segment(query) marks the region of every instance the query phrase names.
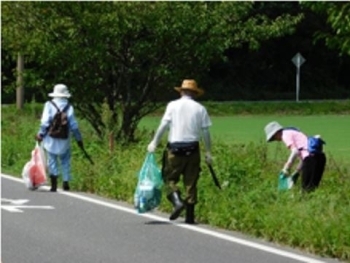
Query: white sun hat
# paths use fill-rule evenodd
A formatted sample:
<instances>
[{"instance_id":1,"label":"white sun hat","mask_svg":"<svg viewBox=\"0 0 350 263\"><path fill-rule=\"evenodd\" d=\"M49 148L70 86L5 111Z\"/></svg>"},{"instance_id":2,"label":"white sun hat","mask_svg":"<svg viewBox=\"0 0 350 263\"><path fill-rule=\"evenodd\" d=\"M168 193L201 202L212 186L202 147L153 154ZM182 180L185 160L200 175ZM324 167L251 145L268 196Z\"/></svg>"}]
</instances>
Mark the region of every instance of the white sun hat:
<instances>
[{"instance_id":1,"label":"white sun hat","mask_svg":"<svg viewBox=\"0 0 350 263\"><path fill-rule=\"evenodd\" d=\"M61 98L70 98L71 96L71 95L68 90L67 86L63 84L56 84L54 87L54 88L53 92L48 94L48 96L52 97Z\"/></svg>"},{"instance_id":2,"label":"white sun hat","mask_svg":"<svg viewBox=\"0 0 350 263\"><path fill-rule=\"evenodd\" d=\"M283 128L278 122L274 121L267 124L264 129L265 131L266 137L266 141L269 142L270 142L272 138L278 131L283 129Z\"/></svg>"}]
</instances>

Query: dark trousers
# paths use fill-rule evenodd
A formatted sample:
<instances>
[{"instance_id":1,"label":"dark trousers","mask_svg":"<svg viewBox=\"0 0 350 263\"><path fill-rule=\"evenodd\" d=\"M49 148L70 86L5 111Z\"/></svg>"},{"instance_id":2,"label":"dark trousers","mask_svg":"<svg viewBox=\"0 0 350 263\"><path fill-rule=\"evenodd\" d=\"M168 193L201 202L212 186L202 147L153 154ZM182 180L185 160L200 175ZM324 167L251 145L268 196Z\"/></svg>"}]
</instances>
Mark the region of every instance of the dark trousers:
<instances>
[{"instance_id":1,"label":"dark trousers","mask_svg":"<svg viewBox=\"0 0 350 263\"><path fill-rule=\"evenodd\" d=\"M303 160L302 171L302 189L305 191L309 192L317 188L319 185L323 175L326 163L326 157L324 153L319 153L321 154L313 154L309 156L308 156Z\"/></svg>"},{"instance_id":2,"label":"dark trousers","mask_svg":"<svg viewBox=\"0 0 350 263\"><path fill-rule=\"evenodd\" d=\"M181 156L173 154L169 149L165 156L165 162L163 162L163 178L166 183L166 189L168 193L174 192L179 190L179 187L177 185L180 180L181 175L183 175L183 181L185 188L185 202L189 204L193 204L197 203L197 182L199 178L200 170L200 154L199 150L195 151L195 152L188 156Z\"/></svg>"}]
</instances>

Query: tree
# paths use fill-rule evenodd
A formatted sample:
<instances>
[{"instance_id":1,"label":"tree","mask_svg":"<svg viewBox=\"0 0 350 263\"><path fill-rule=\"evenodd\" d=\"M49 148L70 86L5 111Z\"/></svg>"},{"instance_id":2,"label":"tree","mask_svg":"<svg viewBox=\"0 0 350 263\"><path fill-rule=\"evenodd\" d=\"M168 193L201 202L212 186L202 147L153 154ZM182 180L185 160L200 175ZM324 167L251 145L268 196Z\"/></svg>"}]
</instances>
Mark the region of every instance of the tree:
<instances>
[{"instance_id":1,"label":"tree","mask_svg":"<svg viewBox=\"0 0 350 263\"><path fill-rule=\"evenodd\" d=\"M185 78L194 78L200 81L212 61L224 59L224 50L247 43L253 48L258 48L260 41L292 32L294 25L300 21L301 16L282 15L272 19L260 14L251 14L253 3L249 2L33 2L18 2L14 4L3 2L2 21L4 48L16 53L19 49L37 65L31 70L31 78L40 84L45 79L43 90L47 91L54 83L63 82L69 86L73 94L76 107L92 125L98 134L102 135L106 126L101 109L102 103L105 101L111 114L111 121L114 125L115 137L133 140L135 131L141 118L155 110L160 105L156 102L169 98L165 95Z\"/></svg>"},{"instance_id":2,"label":"tree","mask_svg":"<svg viewBox=\"0 0 350 263\"><path fill-rule=\"evenodd\" d=\"M346 2L308 2L302 3L304 6L321 15L326 16L327 21L330 26L328 29L320 31L315 33L315 39L318 40L324 39L328 47L339 50L341 54L350 55L350 4L347 0Z\"/></svg>"}]
</instances>

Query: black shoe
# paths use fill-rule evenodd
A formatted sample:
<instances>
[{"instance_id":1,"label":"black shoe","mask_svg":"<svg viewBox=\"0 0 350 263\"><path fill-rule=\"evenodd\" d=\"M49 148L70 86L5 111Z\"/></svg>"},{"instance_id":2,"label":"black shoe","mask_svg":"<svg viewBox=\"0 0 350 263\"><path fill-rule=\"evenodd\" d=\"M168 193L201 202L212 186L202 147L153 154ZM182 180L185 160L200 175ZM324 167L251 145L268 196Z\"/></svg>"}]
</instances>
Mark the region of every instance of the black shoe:
<instances>
[{"instance_id":1,"label":"black shoe","mask_svg":"<svg viewBox=\"0 0 350 263\"><path fill-rule=\"evenodd\" d=\"M52 192L56 192L57 190L57 176L53 175L50 176L51 183L51 187L50 191Z\"/></svg>"},{"instance_id":2,"label":"black shoe","mask_svg":"<svg viewBox=\"0 0 350 263\"><path fill-rule=\"evenodd\" d=\"M63 184L63 190L65 191L69 191L70 189L68 181L64 181Z\"/></svg>"},{"instance_id":3,"label":"black shoe","mask_svg":"<svg viewBox=\"0 0 350 263\"><path fill-rule=\"evenodd\" d=\"M169 218L170 220L174 220L178 218L185 207L182 201L180 196L180 192L178 191L174 192L173 192L167 196L168 200L172 203L174 208Z\"/></svg>"},{"instance_id":4,"label":"black shoe","mask_svg":"<svg viewBox=\"0 0 350 263\"><path fill-rule=\"evenodd\" d=\"M196 222L194 220L194 204L187 204L186 207L186 214L185 223L190 224L196 224Z\"/></svg>"}]
</instances>

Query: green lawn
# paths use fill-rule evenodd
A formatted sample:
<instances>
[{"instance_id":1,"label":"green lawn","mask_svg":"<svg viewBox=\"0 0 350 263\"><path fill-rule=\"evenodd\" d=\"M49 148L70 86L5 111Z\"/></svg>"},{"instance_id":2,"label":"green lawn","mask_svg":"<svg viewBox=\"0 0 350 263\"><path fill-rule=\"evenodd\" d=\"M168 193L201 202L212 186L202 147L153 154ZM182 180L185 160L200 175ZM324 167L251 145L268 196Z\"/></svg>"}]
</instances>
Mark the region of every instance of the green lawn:
<instances>
[{"instance_id":1,"label":"green lawn","mask_svg":"<svg viewBox=\"0 0 350 263\"><path fill-rule=\"evenodd\" d=\"M295 116L297 115L289 116L285 115L281 116L275 115L264 116L252 115L247 116L239 115L240 116L218 117L211 117L213 124L211 128L212 135L215 144L215 139L225 140L234 143L247 143L253 141L258 142L264 140L265 136L263 128L270 121L277 121L284 126L292 126L300 128L302 131L310 135L320 134L327 144L325 150L333 155L338 159L349 159L350 145L350 115L331 115ZM156 129L160 121L161 117L148 117L143 119L140 126Z\"/></svg>"}]
</instances>

